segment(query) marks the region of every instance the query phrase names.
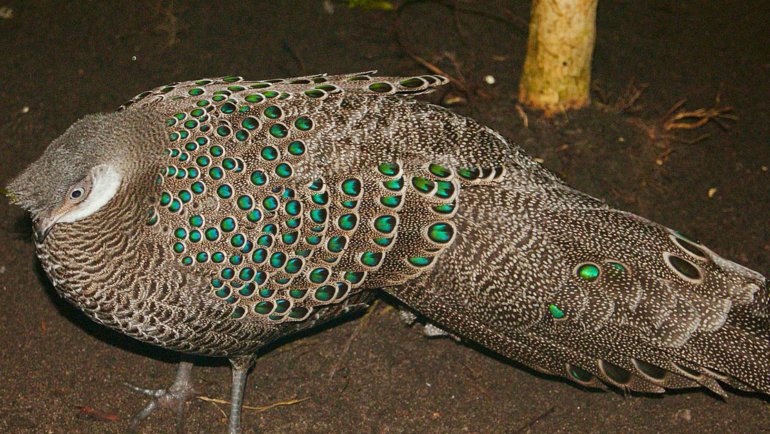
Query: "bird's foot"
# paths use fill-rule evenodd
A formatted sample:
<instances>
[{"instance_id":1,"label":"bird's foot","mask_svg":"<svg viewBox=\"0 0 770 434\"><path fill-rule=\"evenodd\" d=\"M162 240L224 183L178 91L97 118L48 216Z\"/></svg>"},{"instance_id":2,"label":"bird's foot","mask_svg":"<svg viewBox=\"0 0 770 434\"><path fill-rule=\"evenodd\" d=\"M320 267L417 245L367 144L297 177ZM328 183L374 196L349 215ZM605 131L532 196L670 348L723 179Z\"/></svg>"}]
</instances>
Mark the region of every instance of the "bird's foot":
<instances>
[{"instance_id":1,"label":"bird's foot","mask_svg":"<svg viewBox=\"0 0 770 434\"><path fill-rule=\"evenodd\" d=\"M192 398L196 397L198 394L193 387L190 380L190 370L192 365L186 366L186 362L181 362L175 382L168 389L148 389L139 387L128 383L124 383L126 386L135 391L153 397L147 406L133 417L129 428L129 432L137 432L140 423L149 416L156 410L160 408L164 408L172 410L176 416L176 429L177 433L184 433L185 406L186 402Z\"/></svg>"}]
</instances>

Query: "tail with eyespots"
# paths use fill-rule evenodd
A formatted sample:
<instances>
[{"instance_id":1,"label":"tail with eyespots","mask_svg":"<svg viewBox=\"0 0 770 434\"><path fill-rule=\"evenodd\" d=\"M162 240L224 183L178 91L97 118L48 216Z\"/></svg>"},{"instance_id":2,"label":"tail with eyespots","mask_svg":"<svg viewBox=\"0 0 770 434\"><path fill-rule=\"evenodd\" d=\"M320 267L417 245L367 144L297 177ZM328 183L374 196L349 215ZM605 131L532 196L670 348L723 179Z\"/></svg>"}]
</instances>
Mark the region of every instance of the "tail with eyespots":
<instances>
[{"instance_id":1,"label":"tail with eyespots","mask_svg":"<svg viewBox=\"0 0 770 434\"><path fill-rule=\"evenodd\" d=\"M586 386L613 385L627 390L658 393L668 390L703 386L723 396L722 383L738 389L770 393L770 294L764 276L725 259L687 237L635 215L615 210L554 180L529 171L497 184L465 186L460 195L460 209L455 219L457 237L430 275L415 283L391 290L397 297L450 332L480 344L542 372L559 375Z\"/></svg>"}]
</instances>

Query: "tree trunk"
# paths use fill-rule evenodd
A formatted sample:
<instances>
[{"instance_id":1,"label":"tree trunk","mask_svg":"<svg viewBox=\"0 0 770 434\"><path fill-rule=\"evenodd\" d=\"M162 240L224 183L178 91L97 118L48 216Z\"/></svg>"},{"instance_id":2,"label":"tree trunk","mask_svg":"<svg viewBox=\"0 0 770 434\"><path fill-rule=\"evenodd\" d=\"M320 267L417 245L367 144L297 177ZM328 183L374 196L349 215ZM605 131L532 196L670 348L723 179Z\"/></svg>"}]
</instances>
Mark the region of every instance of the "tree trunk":
<instances>
[{"instance_id":1,"label":"tree trunk","mask_svg":"<svg viewBox=\"0 0 770 434\"><path fill-rule=\"evenodd\" d=\"M595 19L598 0L533 0L527 52L519 88L519 101L530 108L543 110L546 116L587 106L590 102L589 90L590 82L591 62L595 38Z\"/></svg>"}]
</instances>

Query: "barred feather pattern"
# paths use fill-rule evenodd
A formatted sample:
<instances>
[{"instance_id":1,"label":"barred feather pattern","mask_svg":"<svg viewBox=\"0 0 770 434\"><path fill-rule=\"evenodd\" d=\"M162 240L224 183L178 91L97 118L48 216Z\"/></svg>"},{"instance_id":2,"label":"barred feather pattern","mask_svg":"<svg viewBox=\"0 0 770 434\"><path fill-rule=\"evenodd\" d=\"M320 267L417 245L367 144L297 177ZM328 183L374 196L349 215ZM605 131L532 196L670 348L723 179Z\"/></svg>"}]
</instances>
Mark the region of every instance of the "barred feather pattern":
<instances>
[{"instance_id":1,"label":"barred feather pattern","mask_svg":"<svg viewBox=\"0 0 770 434\"><path fill-rule=\"evenodd\" d=\"M60 187L35 183L42 173L73 182L83 174L74 169L90 159L117 165L126 176L116 197L91 217L57 226L37 246L42 264L61 294L97 321L148 342L185 352L233 357L250 353L270 341L367 305L375 288L382 288L445 329L538 370L591 386L609 385L646 392L701 386L723 394L720 383L770 393L770 318L765 277L725 259L683 235L571 189L493 131L472 120L410 98L447 82L441 76L377 77L369 72L337 76L323 75L253 82L234 76L170 84L136 96L114 114L91 117L72 127L43 158L9 186L19 204L36 213L52 208ZM73 155L78 164L59 164L56 155Z\"/></svg>"}]
</instances>

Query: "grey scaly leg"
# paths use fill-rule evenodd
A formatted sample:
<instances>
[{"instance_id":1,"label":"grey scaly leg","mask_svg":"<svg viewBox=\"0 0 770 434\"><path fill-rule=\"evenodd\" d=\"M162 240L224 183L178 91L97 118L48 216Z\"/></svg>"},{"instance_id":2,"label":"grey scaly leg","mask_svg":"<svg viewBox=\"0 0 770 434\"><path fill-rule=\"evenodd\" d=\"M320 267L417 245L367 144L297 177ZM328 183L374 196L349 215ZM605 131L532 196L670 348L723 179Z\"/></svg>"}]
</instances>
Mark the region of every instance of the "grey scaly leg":
<instances>
[{"instance_id":1,"label":"grey scaly leg","mask_svg":"<svg viewBox=\"0 0 770 434\"><path fill-rule=\"evenodd\" d=\"M196 393L191 383L191 371L193 366L192 362L182 359L179 364L176 377L174 383L167 389L148 389L142 388L126 383L127 386L136 391L150 396L153 398L146 407L133 417L129 428L129 432L136 432L140 423L150 415L158 408L172 408L176 414L176 431L181 434L184 430L185 408L186 401L193 397Z\"/></svg>"},{"instance_id":2,"label":"grey scaly leg","mask_svg":"<svg viewBox=\"0 0 770 434\"><path fill-rule=\"evenodd\" d=\"M232 367L232 377L231 404L228 434L241 434L241 413L243 401L243 396L249 369L253 366L255 360L255 356L245 356L230 359Z\"/></svg>"}]
</instances>

